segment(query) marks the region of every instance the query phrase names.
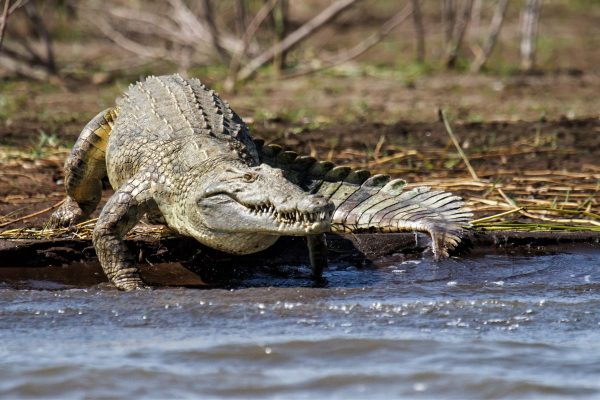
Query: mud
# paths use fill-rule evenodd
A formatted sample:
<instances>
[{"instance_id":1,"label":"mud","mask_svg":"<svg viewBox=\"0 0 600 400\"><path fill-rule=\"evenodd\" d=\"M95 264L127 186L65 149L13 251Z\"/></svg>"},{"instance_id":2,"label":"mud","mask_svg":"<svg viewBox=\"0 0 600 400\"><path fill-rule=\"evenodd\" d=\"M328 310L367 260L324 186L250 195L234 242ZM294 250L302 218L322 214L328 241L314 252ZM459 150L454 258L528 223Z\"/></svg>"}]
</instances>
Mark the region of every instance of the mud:
<instances>
[{"instance_id":1,"label":"mud","mask_svg":"<svg viewBox=\"0 0 600 400\"><path fill-rule=\"evenodd\" d=\"M219 287L235 287L257 276L312 280L307 251L304 238L284 237L268 250L245 256L236 256L220 252L202 245L190 238L179 237L156 240L127 240L127 245L131 253L137 255L144 279L150 284L156 286ZM45 282L72 287L89 287L106 281L90 241L75 239L57 239L53 240L0 240L0 281L15 288L31 288L31 282ZM508 257L541 256L565 252L576 252L600 249L600 232L539 233L519 232L470 232L465 238L462 244L454 253L454 260L473 259L494 255ZM331 265L347 264L369 269L384 268L392 264L431 258L429 237L421 234L396 234L380 235L374 234L336 235L330 234L327 238L329 250L328 258ZM315 285L326 285L323 281Z\"/></svg>"}]
</instances>

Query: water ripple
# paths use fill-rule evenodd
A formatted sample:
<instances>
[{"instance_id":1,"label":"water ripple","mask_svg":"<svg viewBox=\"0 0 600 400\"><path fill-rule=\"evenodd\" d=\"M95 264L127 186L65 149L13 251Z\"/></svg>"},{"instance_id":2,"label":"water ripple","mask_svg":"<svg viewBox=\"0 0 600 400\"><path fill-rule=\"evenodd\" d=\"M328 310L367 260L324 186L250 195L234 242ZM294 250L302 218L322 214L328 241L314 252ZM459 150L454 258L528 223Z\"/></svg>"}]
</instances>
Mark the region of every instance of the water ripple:
<instances>
[{"instance_id":1,"label":"water ripple","mask_svg":"<svg viewBox=\"0 0 600 400\"><path fill-rule=\"evenodd\" d=\"M18 290L0 286L0 398L116 398L131 397L156 398L246 398L298 399L307 398L359 399L374 398L600 398L600 269L600 252L527 258L493 256L434 264L425 259L417 263L395 262L369 269L335 264L327 274L328 286L314 289L302 278L254 277L233 290L164 289L123 294L105 286L64 289L34 284L47 290Z\"/></svg>"}]
</instances>

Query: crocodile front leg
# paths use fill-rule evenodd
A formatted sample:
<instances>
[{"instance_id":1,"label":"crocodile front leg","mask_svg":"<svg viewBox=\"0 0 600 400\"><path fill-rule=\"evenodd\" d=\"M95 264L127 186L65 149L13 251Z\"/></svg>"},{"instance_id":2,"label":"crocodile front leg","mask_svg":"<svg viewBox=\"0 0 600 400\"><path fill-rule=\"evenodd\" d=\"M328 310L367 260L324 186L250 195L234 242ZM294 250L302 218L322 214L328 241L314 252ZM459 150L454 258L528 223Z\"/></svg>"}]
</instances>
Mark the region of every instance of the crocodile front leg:
<instances>
[{"instance_id":1,"label":"crocodile front leg","mask_svg":"<svg viewBox=\"0 0 600 400\"><path fill-rule=\"evenodd\" d=\"M151 178L147 175L138 174L117 190L104 207L93 232L93 242L102 267L109 280L118 288L122 290L132 290L146 287L140 276L139 271L125 245L123 238L126 234L140 219L145 212L152 210L154 202L150 194Z\"/></svg>"}]
</instances>

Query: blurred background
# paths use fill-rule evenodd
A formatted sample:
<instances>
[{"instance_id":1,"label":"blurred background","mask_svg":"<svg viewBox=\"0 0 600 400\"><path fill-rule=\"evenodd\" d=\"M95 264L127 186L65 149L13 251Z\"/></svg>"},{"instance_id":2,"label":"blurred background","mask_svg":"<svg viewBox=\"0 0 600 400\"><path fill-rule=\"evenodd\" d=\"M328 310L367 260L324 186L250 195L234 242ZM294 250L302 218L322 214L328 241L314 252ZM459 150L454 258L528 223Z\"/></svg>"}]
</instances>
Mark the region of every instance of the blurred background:
<instances>
[{"instance_id":1,"label":"blurred background","mask_svg":"<svg viewBox=\"0 0 600 400\"><path fill-rule=\"evenodd\" d=\"M596 115L600 57L600 2L591 0L448 0L437 1L401 0L313 0L303 1L275 0L196 0L133 1L5 0L3 5L2 46L0 53L1 94L0 105L3 119L28 108L35 119L42 113L79 118L78 113L88 113L111 104L128 83L146 75L178 72L184 75L198 77L220 92L236 92L236 96L226 95L243 115L255 121L273 117L287 119L292 123L364 119L392 122L399 119L426 120L434 118L435 106L448 105L458 118L474 121L575 117ZM58 88L50 97L44 95Z\"/></svg>"},{"instance_id":2,"label":"blurred background","mask_svg":"<svg viewBox=\"0 0 600 400\"><path fill-rule=\"evenodd\" d=\"M219 0L143 0L0 0L0 160L5 171L0 180L6 182L3 211L15 212L13 196L25 196L23 214L36 194L62 199L62 162L83 126L100 110L110 107L129 84L146 76L173 73L199 78L222 95L250 126L253 135L323 159L406 178L410 182L430 182L469 197L473 207L483 213L511 209L520 201L538 201L553 209L562 200L563 206L585 211L598 204L600 139L599 105L600 81L600 0ZM470 174L438 118L437 109L444 109L478 175ZM513 185L506 196L497 194L496 184ZM448 184L448 179L472 179L478 182ZM532 179L545 184L544 189L529 185ZM556 190L548 188L549 180L560 183ZM21 177L26 167L29 178Z\"/></svg>"}]
</instances>

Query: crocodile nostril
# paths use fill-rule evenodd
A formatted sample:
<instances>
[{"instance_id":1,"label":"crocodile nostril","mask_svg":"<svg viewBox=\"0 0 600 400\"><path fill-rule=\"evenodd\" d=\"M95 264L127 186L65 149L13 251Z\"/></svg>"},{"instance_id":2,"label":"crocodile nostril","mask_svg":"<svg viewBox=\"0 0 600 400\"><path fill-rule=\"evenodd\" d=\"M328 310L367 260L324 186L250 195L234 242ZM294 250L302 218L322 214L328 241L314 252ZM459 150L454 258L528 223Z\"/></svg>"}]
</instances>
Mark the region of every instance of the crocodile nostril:
<instances>
[{"instance_id":1,"label":"crocodile nostril","mask_svg":"<svg viewBox=\"0 0 600 400\"><path fill-rule=\"evenodd\" d=\"M313 196L308 196L303 199L299 204L299 208L311 213L321 212L326 211L331 211L334 207L332 203L325 197L321 195L311 195Z\"/></svg>"},{"instance_id":2,"label":"crocodile nostril","mask_svg":"<svg viewBox=\"0 0 600 400\"><path fill-rule=\"evenodd\" d=\"M315 206L323 206L321 207L327 206L328 203L329 205L329 200L325 197L321 195L315 195L312 200L313 204L315 204Z\"/></svg>"}]
</instances>

